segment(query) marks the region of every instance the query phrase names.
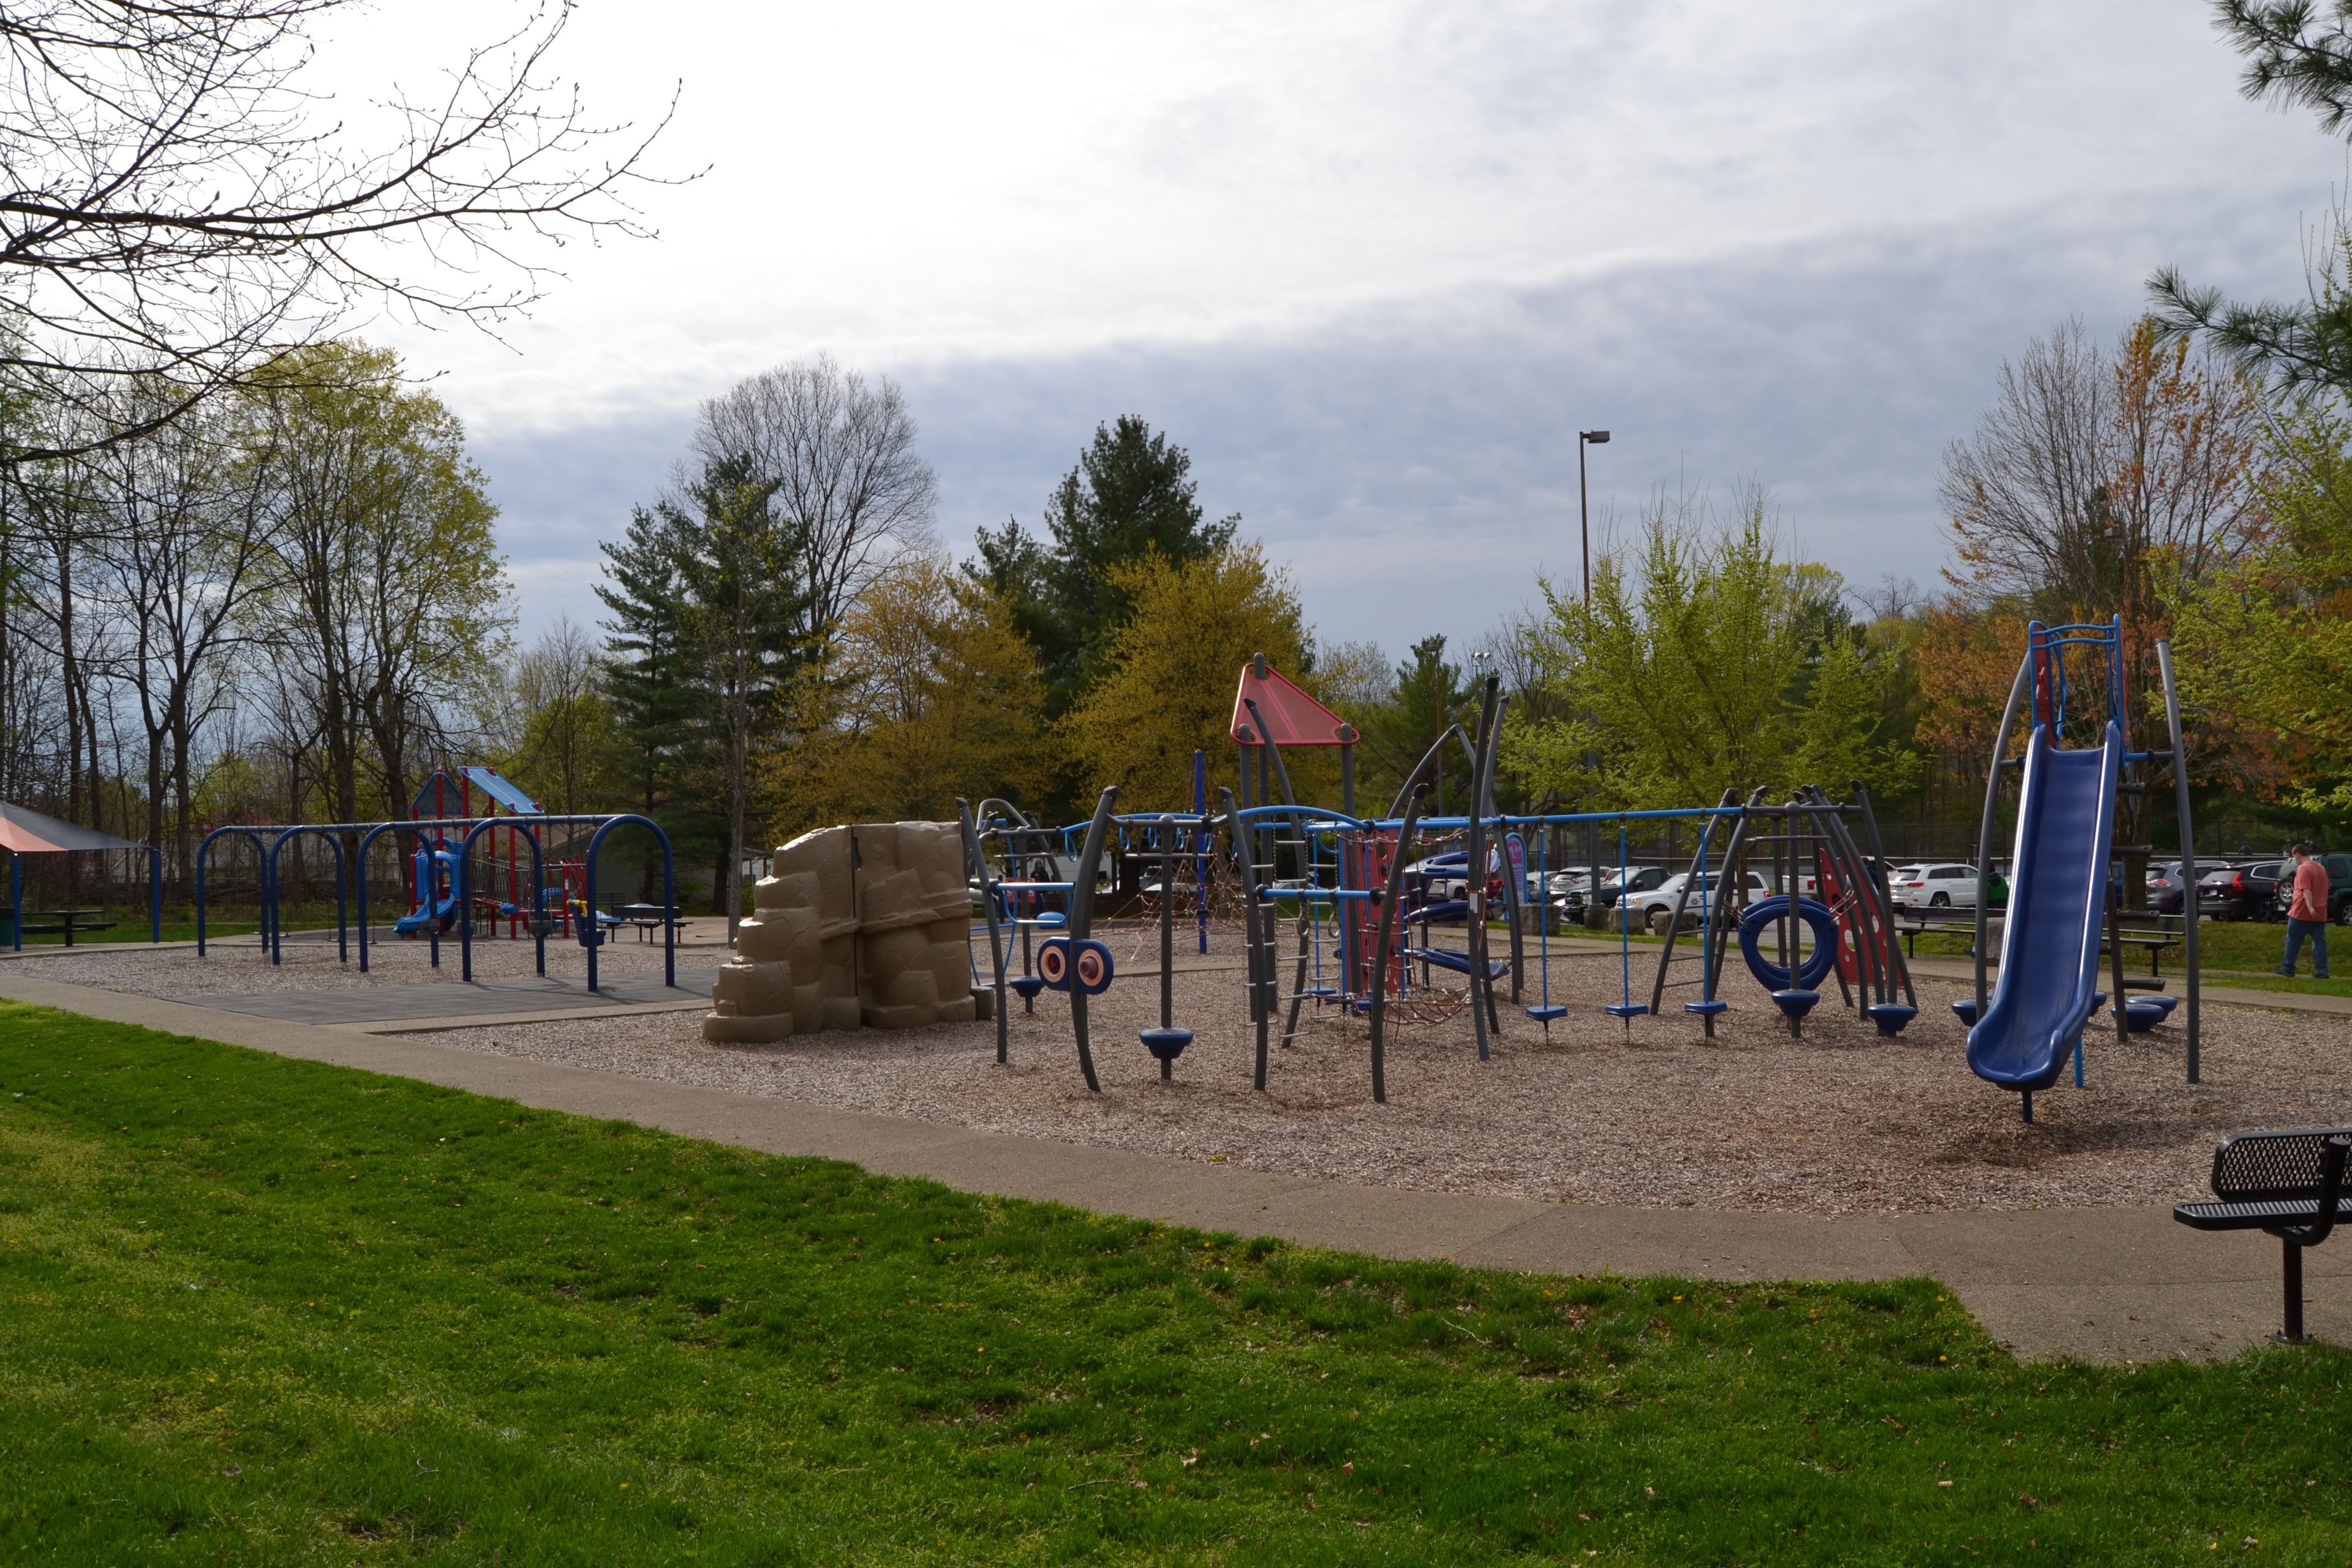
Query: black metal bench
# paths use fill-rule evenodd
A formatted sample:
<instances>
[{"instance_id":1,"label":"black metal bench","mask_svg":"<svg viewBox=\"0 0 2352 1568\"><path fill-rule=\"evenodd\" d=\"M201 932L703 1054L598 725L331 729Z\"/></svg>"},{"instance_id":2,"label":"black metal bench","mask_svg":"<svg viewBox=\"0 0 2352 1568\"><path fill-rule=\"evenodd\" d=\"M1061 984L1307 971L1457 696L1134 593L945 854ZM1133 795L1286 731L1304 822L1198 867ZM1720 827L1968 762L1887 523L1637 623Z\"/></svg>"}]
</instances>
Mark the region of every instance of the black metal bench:
<instances>
[{"instance_id":1,"label":"black metal bench","mask_svg":"<svg viewBox=\"0 0 2352 1568\"><path fill-rule=\"evenodd\" d=\"M2176 1220L2205 1231L2259 1229L2282 1239L2284 1252L2284 1342L2304 1342L2302 1252L2325 1241L2338 1220L2352 1215L2345 1190L2347 1154L2352 1154L2352 1128L2242 1133L2222 1140L2215 1153L2210 1184L2218 1201L2178 1204L2174 1210Z\"/></svg>"}]
</instances>

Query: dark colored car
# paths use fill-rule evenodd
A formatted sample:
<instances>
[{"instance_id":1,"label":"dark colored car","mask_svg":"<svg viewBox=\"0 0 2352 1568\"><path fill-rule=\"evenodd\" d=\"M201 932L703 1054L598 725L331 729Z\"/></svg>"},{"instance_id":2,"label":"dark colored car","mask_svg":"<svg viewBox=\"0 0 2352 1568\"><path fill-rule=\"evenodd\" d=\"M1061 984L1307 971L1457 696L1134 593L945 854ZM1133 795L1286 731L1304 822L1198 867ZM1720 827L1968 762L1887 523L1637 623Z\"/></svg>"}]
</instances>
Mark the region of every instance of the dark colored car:
<instances>
[{"instance_id":1,"label":"dark colored car","mask_svg":"<svg viewBox=\"0 0 2352 1568\"><path fill-rule=\"evenodd\" d=\"M2281 876L2281 861L2264 860L2242 865L2220 867L2209 873L2200 866L2199 909L2204 917L2219 920L2262 921L2284 918L2276 896Z\"/></svg>"},{"instance_id":2,"label":"dark colored car","mask_svg":"<svg viewBox=\"0 0 2352 1568\"><path fill-rule=\"evenodd\" d=\"M2352 924L2352 855L2332 853L2317 856L2329 880L2328 916L2331 921L2337 924ZM2291 860L2284 864L2275 892L2273 918L2284 921L2292 901L2294 864Z\"/></svg>"},{"instance_id":3,"label":"dark colored car","mask_svg":"<svg viewBox=\"0 0 2352 1568\"><path fill-rule=\"evenodd\" d=\"M2179 915L2185 907L2186 886L2181 875L2181 861L2150 863L2147 875L2146 889L2147 903L2154 911L2160 914Z\"/></svg>"}]
</instances>

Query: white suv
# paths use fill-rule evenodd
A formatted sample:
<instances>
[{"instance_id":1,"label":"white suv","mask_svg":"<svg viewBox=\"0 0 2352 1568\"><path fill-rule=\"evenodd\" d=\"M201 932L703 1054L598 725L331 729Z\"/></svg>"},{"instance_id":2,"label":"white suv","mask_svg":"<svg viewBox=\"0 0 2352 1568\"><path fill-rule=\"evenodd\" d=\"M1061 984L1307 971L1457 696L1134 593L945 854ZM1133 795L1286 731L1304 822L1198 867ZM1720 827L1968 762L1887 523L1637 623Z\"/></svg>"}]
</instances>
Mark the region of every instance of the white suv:
<instances>
[{"instance_id":1,"label":"white suv","mask_svg":"<svg viewBox=\"0 0 2352 1568\"><path fill-rule=\"evenodd\" d=\"M1661 929L1670 918L1690 879L1688 872L1669 879L1658 888L1635 896L1635 908L1640 910L1640 924L1648 929ZM1706 904L1719 903L1726 888L1721 877L1711 879L1714 886L1692 890L1684 907L1685 918L1703 915ZM1768 878L1752 869L1747 873L1747 890L1732 900L1736 908L1752 905L1771 895Z\"/></svg>"},{"instance_id":2,"label":"white suv","mask_svg":"<svg viewBox=\"0 0 2352 1568\"><path fill-rule=\"evenodd\" d=\"M1977 895L1977 872L1974 867L1963 864L1930 863L1894 868L1888 874L1888 891L1891 903L1898 910L1910 913L1955 907L1974 908Z\"/></svg>"}]
</instances>

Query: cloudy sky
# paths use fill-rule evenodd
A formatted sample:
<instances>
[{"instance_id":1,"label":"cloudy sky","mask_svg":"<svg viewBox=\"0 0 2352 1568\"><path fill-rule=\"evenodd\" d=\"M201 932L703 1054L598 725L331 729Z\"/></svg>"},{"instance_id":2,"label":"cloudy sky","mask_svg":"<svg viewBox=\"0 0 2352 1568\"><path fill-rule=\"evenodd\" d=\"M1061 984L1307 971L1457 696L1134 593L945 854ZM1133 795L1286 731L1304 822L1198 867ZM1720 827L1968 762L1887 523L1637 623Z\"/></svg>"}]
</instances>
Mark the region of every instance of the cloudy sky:
<instances>
[{"instance_id":1,"label":"cloudy sky","mask_svg":"<svg viewBox=\"0 0 2352 1568\"><path fill-rule=\"evenodd\" d=\"M1531 597L1538 571L1574 580L1578 427L1615 432L1591 457L1593 517L1628 525L1658 488L1768 486L1792 545L1865 584L1892 574L1930 582L1945 556L1934 497L1938 454L1971 426L2003 358L2069 315L2111 335L2142 308L2147 274L2166 261L2244 294L2299 291L2304 235L2346 177L2346 150L2295 116L2245 102L2204 0L1754 1L1281 4L682 4L649 29L643 7L583 0L557 62L598 112L646 121L681 93L656 163L699 179L640 195L659 239L568 248L551 296L502 337L374 323L466 418L494 489L528 630L561 613L591 622L597 544L658 488L702 399L746 374L820 351L904 385L941 482L939 533L961 552L978 526L1029 520L1099 420L1138 413L1190 449L1211 512L1237 511L1295 573L1321 636L1402 647L1432 630L1470 637ZM327 44L354 96L373 71L423 84L493 8L414 0Z\"/></svg>"}]
</instances>

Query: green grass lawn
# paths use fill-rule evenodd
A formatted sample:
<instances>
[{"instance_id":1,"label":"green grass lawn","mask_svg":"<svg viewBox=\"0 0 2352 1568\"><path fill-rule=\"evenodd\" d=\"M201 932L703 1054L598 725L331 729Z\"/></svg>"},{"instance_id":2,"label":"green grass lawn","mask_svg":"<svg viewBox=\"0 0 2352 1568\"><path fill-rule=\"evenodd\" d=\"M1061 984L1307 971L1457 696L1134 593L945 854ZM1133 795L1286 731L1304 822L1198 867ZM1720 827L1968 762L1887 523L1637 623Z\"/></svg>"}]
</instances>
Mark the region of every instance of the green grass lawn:
<instances>
[{"instance_id":1,"label":"green grass lawn","mask_svg":"<svg viewBox=\"0 0 2352 1568\"><path fill-rule=\"evenodd\" d=\"M1673 1280L1570 1279L1404 1264L975 1197L824 1162L782 1159L33 1009L5 1007L0 1032L0 1558L76 1563L2089 1563L2352 1561L2352 1478L2342 1458L2347 1357L2330 1350L2263 1352L2216 1368L2098 1369L2012 1363L1931 1283L1728 1287Z\"/></svg>"}]
</instances>

